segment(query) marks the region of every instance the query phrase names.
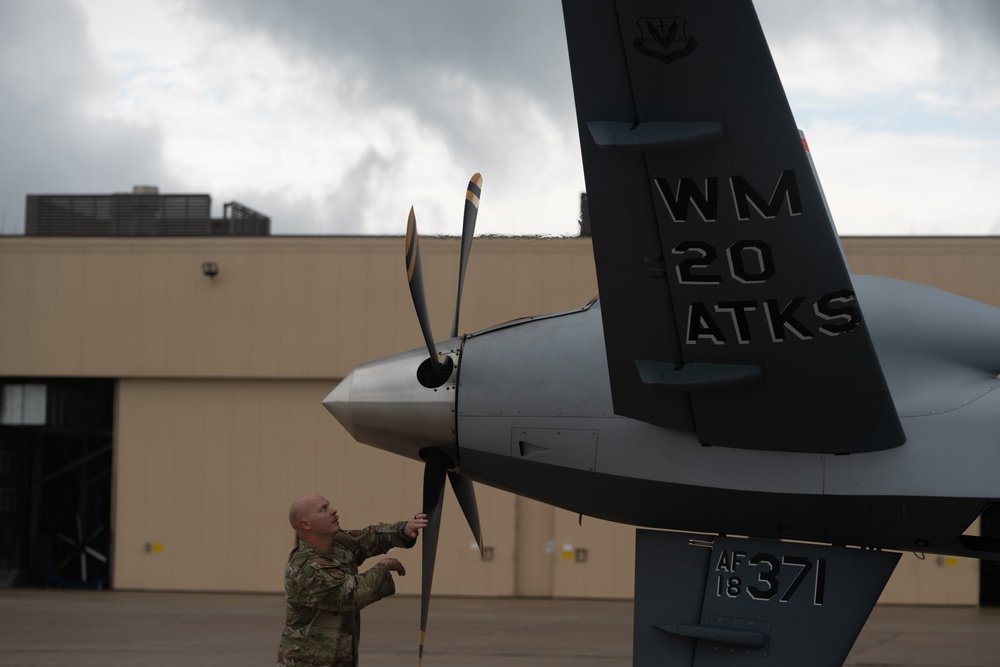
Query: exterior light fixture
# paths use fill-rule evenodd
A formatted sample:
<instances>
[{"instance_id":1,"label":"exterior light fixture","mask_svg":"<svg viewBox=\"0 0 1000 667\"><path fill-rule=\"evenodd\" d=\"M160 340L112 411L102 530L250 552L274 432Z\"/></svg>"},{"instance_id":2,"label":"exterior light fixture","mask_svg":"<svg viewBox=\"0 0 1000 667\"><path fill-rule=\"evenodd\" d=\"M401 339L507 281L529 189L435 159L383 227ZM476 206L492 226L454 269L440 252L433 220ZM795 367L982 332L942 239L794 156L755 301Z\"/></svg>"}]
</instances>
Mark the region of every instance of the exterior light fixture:
<instances>
[{"instance_id":1,"label":"exterior light fixture","mask_svg":"<svg viewBox=\"0 0 1000 667\"><path fill-rule=\"evenodd\" d=\"M219 272L219 268L217 262L207 261L202 263L202 271L205 276L209 277L214 280Z\"/></svg>"}]
</instances>

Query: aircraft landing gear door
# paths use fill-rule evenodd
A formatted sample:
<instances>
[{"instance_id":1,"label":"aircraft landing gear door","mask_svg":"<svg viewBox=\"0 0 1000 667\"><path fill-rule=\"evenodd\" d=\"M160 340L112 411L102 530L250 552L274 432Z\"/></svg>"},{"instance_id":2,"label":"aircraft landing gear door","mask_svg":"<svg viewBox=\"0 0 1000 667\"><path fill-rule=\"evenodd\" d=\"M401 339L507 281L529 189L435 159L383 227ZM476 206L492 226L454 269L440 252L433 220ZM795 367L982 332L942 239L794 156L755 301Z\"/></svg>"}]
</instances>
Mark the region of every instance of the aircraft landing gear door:
<instances>
[{"instance_id":1,"label":"aircraft landing gear door","mask_svg":"<svg viewBox=\"0 0 1000 667\"><path fill-rule=\"evenodd\" d=\"M699 667L798 667L802 665L841 667L900 557L895 553L769 540L724 538L640 530L637 534L634 651L634 667L671 664Z\"/></svg>"}]
</instances>

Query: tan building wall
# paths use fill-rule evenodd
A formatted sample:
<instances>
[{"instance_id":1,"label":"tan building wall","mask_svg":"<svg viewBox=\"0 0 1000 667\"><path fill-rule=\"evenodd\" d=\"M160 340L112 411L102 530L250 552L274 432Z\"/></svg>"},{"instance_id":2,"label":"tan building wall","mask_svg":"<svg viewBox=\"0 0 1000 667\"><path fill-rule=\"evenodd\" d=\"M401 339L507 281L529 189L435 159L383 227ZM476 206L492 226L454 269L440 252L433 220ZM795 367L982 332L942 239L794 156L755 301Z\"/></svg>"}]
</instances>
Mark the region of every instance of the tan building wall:
<instances>
[{"instance_id":1,"label":"tan building wall","mask_svg":"<svg viewBox=\"0 0 1000 667\"><path fill-rule=\"evenodd\" d=\"M281 572L294 538L286 518L289 501L307 490L318 490L335 502L345 526L362 526L376 521L405 519L420 509L422 465L355 443L319 403L333 383L319 380L127 380L119 384L115 502L115 587L183 590L280 591ZM496 544L494 562L478 564L478 552L467 549L470 538L457 507L447 507L450 519L442 532L436 589L442 593L472 590L481 595L513 595L514 498L508 494L483 488L479 498L491 545ZM419 573L419 550L400 553L400 560L413 572ZM419 575L400 580L399 591L419 593Z\"/></svg>"},{"instance_id":2,"label":"tan building wall","mask_svg":"<svg viewBox=\"0 0 1000 667\"><path fill-rule=\"evenodd\" d=\"M333 499L348 526L405 518L420 509L422 465L355 443L319 402L356 364L423 344L405 281L402 238L160 239L66 239L0 238L0 376L119 377L116 410L114 497L113 585L125 589L279 591L283 564L292 541L286 510L292 498L313 488ZM478 239L463 298L462 329L473 330L518 317L580 307L596 293L589 240ZM477 494L492 561L481 563L454 499L448 495L434 587L441 594L514 595L515 545L539 542L515 539L515 530L534 530L530 513L519 516L514 495L483 487ZM421 243L430 314L439 337L447 335L454 308L458 239L424 238ZM400 579L400 592L419 593L419 575ZM411 571L419 573L419 549L399 555ZM213 280L201 274L202 261L217 262L220 274ZM551 523L553 509L535 503L535 513ZM555 560L538 547L550 571Z\"/></svg>"},{"instance_id":3,"label":"tan building wall","mask_svg":"<svg viewBox=\"0 0 1000 667\"><path fill-rule=\"evenodd\" d=\"M125 239L1 238L0 249L0 376L118 377L115 441L113 585L123 589L279 591L282 565L293 540L285 514L291 498L315 489L331 498L348 526L407 517L420 502L421 464L356 444L319 403L338 381L358 363L423 345L405 284L401 238ZM489 488L478 491L486 544L493 548L493 560L481 563L455 499L448 493L435 576L436 594L629 598L633 593L634 528L578 516ZM471 331L517 317L581 307L597 292L589 239L507 239L477 238L465 288L461 330ZM854 239L843 241L853 271L916 280L1000 306L1000 239ZM904 555L882 601L975 605L978 594L978 561ZM446 336L453 310L458 239L421 239L429 306L437 337ZM400 593L418 593L420 550L399 554L411 574L398 582ZM201 274L201 262L211 260L221 268L214 281Z\"/></svg>"},{"instance_id":4,"label":"tan building wall","mask_svg":"<svg viewBox=\"0 0 1000 667\"><path fill-rule=\"evenodd\" d=\"M368 237L344 238L58 239L30 237L0 239L0 307L8 324L0 341L0 367L5 374L122 377L340 378L362 361L423 345L404 277L403 239ZM517 317L584 305L596 292L589 240L480 239L468 271L462 315L463 330L472 330ZM438 338L446 337L454 311L458 240L427 238L421 244L429 308ZM202 275L201 263L214 260L221 270L215 280Z\"/></svg>"}]
</instances>

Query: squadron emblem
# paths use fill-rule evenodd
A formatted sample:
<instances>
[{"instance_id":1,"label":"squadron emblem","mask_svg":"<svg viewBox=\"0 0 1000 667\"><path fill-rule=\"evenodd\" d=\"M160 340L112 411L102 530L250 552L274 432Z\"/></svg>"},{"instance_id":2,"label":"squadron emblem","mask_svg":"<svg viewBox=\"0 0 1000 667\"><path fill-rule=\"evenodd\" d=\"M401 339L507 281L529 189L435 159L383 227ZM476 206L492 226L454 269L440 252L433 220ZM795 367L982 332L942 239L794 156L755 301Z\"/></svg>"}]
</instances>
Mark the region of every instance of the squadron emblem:
<instances>
[{"instance_id":1,"label":"squadron emblem","mask_svg":"<svg viewBox=\"0 0 1000 667\"><path fill-rule=\"evenodd\" d=\"M643 17L636 21L640 34L633 40L633 44L637 51L643 55L657 59L667 64L692 54L697 46L696 39L686 36L686 20L678 17Z\"/></svg>"}]
</instances>

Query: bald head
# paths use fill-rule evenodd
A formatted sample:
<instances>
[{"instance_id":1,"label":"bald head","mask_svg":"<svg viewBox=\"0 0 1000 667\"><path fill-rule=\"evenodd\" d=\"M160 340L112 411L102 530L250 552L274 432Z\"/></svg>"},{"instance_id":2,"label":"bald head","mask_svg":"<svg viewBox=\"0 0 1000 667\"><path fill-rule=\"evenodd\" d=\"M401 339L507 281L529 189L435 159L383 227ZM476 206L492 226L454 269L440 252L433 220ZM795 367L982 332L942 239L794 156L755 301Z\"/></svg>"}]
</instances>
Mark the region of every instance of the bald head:
<instances>
[{"instance_id":1,"label":"bald head","mask_svg":"<svg viewBox=\"0 0 1000 667\"><path fill-rule=\"evenodd\" d=\"M293 501L289 509L289 522L299 538L311 544L325 548L335 534L340 531L339 519L336 509L332 508L328 500L318 493L310 493L300 497Z\"/></svg>"},{"instance_id":2,"label":"bald head","mask_svg":"<svg viewBox=\"0 0 1000 667\"><path fill-rule=\"evenodd\" d=\"M321 503L325 501L323 497L315 493L311 493L302 496L294 500L289 509L289 521L292 528L297 531L299 530L299 521L306 518L310 509L316 505L318 500Z\"/></svg>"}]
</instances>

